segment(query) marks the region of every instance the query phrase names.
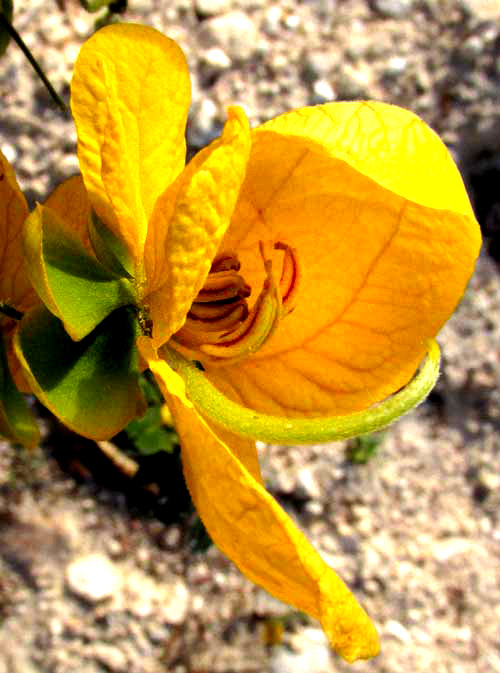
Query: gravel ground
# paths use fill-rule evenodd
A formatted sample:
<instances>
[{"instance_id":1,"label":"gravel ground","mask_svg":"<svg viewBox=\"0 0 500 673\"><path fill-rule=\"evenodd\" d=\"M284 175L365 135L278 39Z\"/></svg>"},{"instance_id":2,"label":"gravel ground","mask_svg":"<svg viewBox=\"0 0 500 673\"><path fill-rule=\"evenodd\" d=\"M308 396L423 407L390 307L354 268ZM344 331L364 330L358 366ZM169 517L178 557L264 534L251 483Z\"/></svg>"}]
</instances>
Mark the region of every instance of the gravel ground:
<instances>
[{"instance_id":1,"label":"gravel ground","mask_svg":"<svg viewBox=\"0 0 500 673\"><path fill-rule=\"evenodd\" d=\"M427 403L382 435L377 455L365 466L347 461L349 445L298 447L261 447L264 472L270 488L356 592L380 627L383 650L378 659L351 667L330 653L319 626L246 581L213 546L206 553L195 551L191 534L193 516L173 522L163 493L127 481L96 451L55 429L47 418L44 448L31 454L0 443L0 673L323 673L352 670L377 673L500 673L500 599L498 507L500 503L500 281L498 272L500 217L497 186L500 175L500 4L494 0L308 0L273 3L264 0L130 0L126 18L152 25L176 39L186 52L193 77L193 104L187 137L194 152L220 133L228 103L242 103L254 125L292 107L338 99L375 98L401 104L421 114L443 137L464 169L487 240L484 254L460 308L442 333L443 375ZM74 124L62 119L19 51L12 44L0 64L0 147L13 164L31 203L44 198L51 187L77 171ZM17 0L15 24L64 99L68 99L72 64L95 19L67 0L67 14L60 14L55 2ZM282 641L273 645L276 617L286 626Z\"/></svg>"}]
</instances>

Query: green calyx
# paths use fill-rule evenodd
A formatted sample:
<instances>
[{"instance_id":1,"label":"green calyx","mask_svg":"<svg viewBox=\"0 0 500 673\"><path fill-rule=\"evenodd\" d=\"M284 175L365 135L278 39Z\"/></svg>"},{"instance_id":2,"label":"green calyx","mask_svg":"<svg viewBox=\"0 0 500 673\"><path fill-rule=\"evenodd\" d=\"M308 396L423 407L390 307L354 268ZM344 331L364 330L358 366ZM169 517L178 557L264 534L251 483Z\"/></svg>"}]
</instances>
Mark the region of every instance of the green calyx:
<instances>
[{"instance_id":1,"label":"green calyx","mask_svg":"<svg viewBox=\"0 0 500 673\"><path fill-rule=\"evenodd\" d=\"M129 252L124 242L113 233L98 216L92 209L88 227L88 231L90 240L95 253L100 262L110 271L119 277L133 279L134 273L134 264Z\"/></svg>"},{"instance_id":2,"label":"green calyx","mask_svg":"<svg viewBox=\"0 0 500 673\"><path fill-rule=\"evenodd\" d=\"M417 375L401 391L369 409L341 416L317 418L290 418L267 415L242 406L230 400L215 388L193 361L188 361L176 351L168 347L163 349L163 354L171 367L179 373L185 382L187 395L203 416L228 429L242 436L269 443L290 444L307 444L343 440L381 430L424 401L434 386L439 375L440 355L439 346L435 340L429 340L426 359Z\"/></svg>"},{"instance_id":3,"label":"green calyx","mask_svg":"<svg viewBox=\"0 0 500 673\"><path fill-rule=\"evenodd\" d=\"M44 206L39 205L26 220L23 235L23 243L27 269L32 283L38 294L51 313L61 320L67 333L76 342L88 336L107 316L120 307L135 305L137 300L134 285L125 274L115 273L107 268L85 248L75 232L71 231L57 216L55 212Z\"/></svg>"}]
</instances>

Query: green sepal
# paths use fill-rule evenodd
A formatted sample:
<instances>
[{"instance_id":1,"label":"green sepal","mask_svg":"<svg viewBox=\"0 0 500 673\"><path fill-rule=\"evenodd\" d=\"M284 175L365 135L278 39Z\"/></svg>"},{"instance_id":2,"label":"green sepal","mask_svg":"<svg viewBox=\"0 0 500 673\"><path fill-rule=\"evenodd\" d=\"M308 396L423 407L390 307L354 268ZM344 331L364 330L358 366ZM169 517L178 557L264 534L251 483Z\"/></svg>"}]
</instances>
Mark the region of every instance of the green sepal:
<instances>
[{"instance_id":1,"label":"green sepal","mask_svg":"<svg viewBox=\"0 0 500 673\"><path fill-rule=\"evenodd\" d=\"M92 209L88 227L89 237L98 260L108 269L117 276L132 279L134 275L134 262L124 242L113 233L103 222Z\"/></svg>"},{"instance_id":2,"label":"green sepal","mask_svg":"<svg viewBox=\"0 0 500 673\"><path fill-rule=\"evenodd\" d=\"M69 230L50 209L38 204L26 221L23 234L24 253L31 282L42 300L50 311L63 322L65 330L73 340L78 341L87 336L105 318L118 307L135 304L136 298L134 287L129 280L112 273L87 251L75 233Z\"/></svg>"},{"instance_id":3,"label":"green sepal","mask_svg":"<svg viewBox=\"0 0 500 673\"><path fill-rule=\"evenodd\" d=\"M228 398L210 382L204 373L197 367L196 362L187 360L175 350L167 346L162 348L161 353L171 367L180 374L184 381L188 397L203 416L233 432L247 438L278 444L305 444L343 440L375 432L386 427L425 400L439 377L440 351L438 343L434 340L429 340L427 356L418 373L403 389L380 403L365 410L339 416L311 418L292 418L267 415L236 403Z\"/></svg>"},{"instance_id":4,"label":"green sepal","mask_svg":"<svg viewBox=\"0 0 500 673\"><path fill-rule=\"evenodd\" d=\"M14 442L29 448L34 448L38 445L40 438L39 429L34 416L29 407L23 394L17 389L10 371L4 340L0 334L0 435Z\"/></svg>"},{"instance_id":5,"label":"green sepal","mask_svg":"<svg viewBox=\"0 0 500 673\"><path fill-rule=\"evenodd\" d=\"M15 352L22 365L24 374L33 392L52 413L71 429L81 435L96 440L108 439L123 429L136 416L137 410L144 405L138 382L139 376L139 357L135 342L138 331L137 319L133 310L127 307L117 309L86 337L78 342L73 341L64 330L63 323L43 306L38 306L24 316L14 340Z\"/></svg>"},{"instance_id":6,"label":"green sepal","mask_svg":"<svg viewBox=\"0 0 500 673\"><path fill-rule=\"evenodd\" d=\"M9 24L13 23L12 22L13 12L13 4L12 0L0 0L0 12ZM10 34L6 27L3 21L0 24L0 57L4 54L10 41Z\"/></svg>"}]
</instances>

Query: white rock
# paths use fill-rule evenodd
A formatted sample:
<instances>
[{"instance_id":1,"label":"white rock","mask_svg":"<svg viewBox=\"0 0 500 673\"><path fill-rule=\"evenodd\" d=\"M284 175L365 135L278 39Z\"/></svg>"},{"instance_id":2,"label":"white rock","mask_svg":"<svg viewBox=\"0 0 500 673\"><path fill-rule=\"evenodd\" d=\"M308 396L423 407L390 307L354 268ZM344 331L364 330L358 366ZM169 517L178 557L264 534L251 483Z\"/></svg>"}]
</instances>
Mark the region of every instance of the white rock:
<instances>
[{"instance_id":1,"label":"white rock","mask_svg":"<svg viewBox=\"0 0 500 673\"><path fill-rule=\"evenodd\" d=\"M204 71L212 74L218 74L230 68L231 64L231 60L227 55L224 50L219 47L213 47L206 50L201 57L201 64Z\"/></svg>"},{"instance_id":2,"label":"white rock","mask_svg":"<svg viewBox=\"0 0 500 673\"><path fill-rule=\"evenodd\" d=\"M192 114L189 121L188 130L188 135L190 144L196 147L203 147L207 145L218 135L216 125L218 112L216 104L209 98L204 98L193 105Z\"/></svg>"},{"instance_id":3,"label":"white rock","mask_svg":"<svg viewBox=\"0 0 500 673\"><path fill-rule=\"evenodd\" d=\"M231 0L195 0L195 8L198 13L203 16L213 16L227 12L232 8L232 4Z\"/></svg>"},{"instance_id":4,"label":"white rock","mask_svg":"<svg viewBox=\"0 0 500 673\"><path fill-rule=\"evenodd\" d=\"M408 644L411 640L411 636L408 630L400 623L394 620L388 620L384 626L384 633L395 638L397 640L404 644Z\"/></svg>"},{"instance_id":5,"label":"white rock","mask_svg":"<svg viewBox=\"0 0 500 673\"><path fill-rule=\"evenodd\" d=\"M126 609L137 618L148 618L154 615L160 617L161 621L170 624L180 624L185 620L189 606L189 593L185 584L182 580L175 578L169 581L155 581L144 573L138 570L132 569L124 575L124 596Z\"/></svg>"},{"instance_id":6,"label":"white rock","mask_svg":"<svg viewBox=\"0 0 500 673\"><path fill-rule=\"evenodd\" d=\"M329 644L323 632L319 629L308 627L291 637L291 648L280 646L274 648L269 661L268 673L327 673L332 670Z\"/></svg>"},{"instance_id":7,"label":"white rock","mask_svg":"<svg viewBox=\"0 0 500 673\"><path fill-rule=\"evenodd\" d=\"M276 36L279 32L283 15L282 9L277 5L273 5L266 11L262 26L263 31L270 36Z\"/></svg>"},{"instance_id":8,"label":"white rock","mask_svg":"<svg viewBox=\"0 0 500 673\"><path fill-rule=\"evenodd\" d=\"M169 586L164 588L164 596L160 611L165 622L169 624L180 624L184 622L188 612L190 601L189 591L185 583L180 579L176 579Z\"/></svg>"},{"instance_id":9,"label":"white rock","mask_svg":"<svg viewBox=\"0 0 500 673\"><path fill-rule=\"evenodd\" d=\"M335 94L330 84L325 80L317 80L313 86L313 103L322 103L331 101L335 99Z\"/></svg>"},{"instance_id":10,"label":"white rock","mask_svg":"<svg viewBox=\"0 0 500 673\"><path fill-rule=\"evenodd\" d=\"M338 83L337 90L339 98L353 99L366 97L370 89L372 72L368 67L362 65L355 67L349 64L343 64Z\"/></svg>"},{"instance_id":11,"label":"white rock","mask_svg":"<svg viewBox=\"0 0 500 673\"><path fill-rule=\"evenodd\" d=\"M258 32L253 22L246 14L241 11L233 11L224 15L208 20L204 22L200 32L200 41L205 43L209 46L220 46L232 60L241 61L247 60L256 50L258 38Z\"/></svg>"},{"instance_id":12,"label":"white rock","mask_svg":"<svg viewBox=\"0 0 500 673\"><path fill-rule=\"evenodd\" d=\"M500 18L500 0L466 0L465 4L468 8L470 12L480 19L485 21L489 20L493 21Z\"/></svg>"},{"instance_id":13,"label":"white rock","mask_svg":"<svg viewBox=\"0 0 500 673\"><path fill-rule=\"evenodd\" d=\"M452 557L459 555L466 554L473 551L473 544L466 538L462 538L454 537L438 542L433 545L432 554L436 561L443 563L447 563Z\"/></svg>"},{"instance_id":14,"label":"white rock","mask_svg":"<svg viewBox=\"0 0 500 673\"><path fill-rule=\"evenodd\" d=\"M298 472L296 486L295 490L302 496L308 499L317 500L321 498L322 492L315 475L313 471L310 467L304 467Z\"/></svg>"},{"instance_id":15,"label":"white rock","mask_svg":"<svg viewBox=\"0 0 500 673\"><path fill-rule=\"evenodd\" d=\"M79 597L92 604L98 603L110 598L116 593L120 586L121 582L121 576L119 570L106 556L96 553L79 557L69 564L66 569L66 583L69 590Z\"/></svg>"},{"instance_id":16,"label":"white rock","mask_svg":"<svg viewBox=\"0 0 500 673\"><path fill-rule=\"evenodd\" d=\"M114 673L126 673L128 669L126 655L117 647L104 643L94 643L91 647L88 653L108 670Z\"/></svg>"},{"instance_id":17,"label":"white rock","mask_svg":"<svg viewBox=\"0 0 500 673\"><path fill-rule=\"evenodd\" d=\"M298 15L294 14L289 14L285 19L284 24L289 30L294 31L298 29L300 25L300 18Z\"/></svg>"},{"instance_id":18,"label":"white rock","mask_svg":"<svg viewBox=\"0 0 500 673\"><path fill-rule=\"evenodd\" d=\"M2 143L1 150L6 158L10 163L14 163L18 156L18 152L16 148L9 143Z\"/></svg>"},{"instance_id":19,"label":"white rock","mask_svg":"<svg viewBox=\"0 0 500 673\"><path fill-rule=\"evenodd\" d=\"M407 15L412 8L413 0L374 0L374 8L382 15L389 18L401 18Z\"/></svg>"},{"instance_id":20,"label":"white rock","mask_svg":"<svg viewBox=\"0 0 500 673\"><path fill-rule=\"evenodd\" d=\"M392 76L397 76L401 74L406 70L408 63L407 58L397 55L392 57L388 60L387 65L385 69L385 74Z\"/></svg>"}]
</instances>

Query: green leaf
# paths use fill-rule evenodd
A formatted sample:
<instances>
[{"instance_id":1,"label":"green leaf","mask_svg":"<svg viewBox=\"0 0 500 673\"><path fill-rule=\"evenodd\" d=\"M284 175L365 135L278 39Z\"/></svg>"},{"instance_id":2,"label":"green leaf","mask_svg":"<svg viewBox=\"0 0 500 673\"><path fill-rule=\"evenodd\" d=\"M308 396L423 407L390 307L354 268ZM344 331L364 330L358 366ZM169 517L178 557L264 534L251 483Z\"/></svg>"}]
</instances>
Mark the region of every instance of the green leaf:
<instances>
[{"instance_id":1,"label":"green leaf","mask_svg":"<svg viewBox=\"0 0 500 673\"><path fill-rule=\"evenodd\" d=\"M178 442L178 437L176 432L171 428L166 427L163 423L160 406L153 406L148 409L142 418L135 419L127 426L126 431L128 437L131 441L138 452L144 455L148 455L163 451L171 453Z\"/></svg>"},{"instance_id":2,"label":"green leaf","mask_svg":"<svg viewBox=\"0 0 500 673\"><path fill-rule=\"evenodd\" d=\"M138 330L138 324L133 310L124 306L116 310L85 338L77 342L73 341L64 330L62 323L43 306L39 306L27 313L22 320L14 341L16 352L32 390L42 403L68 427L83 436L96 440L107 439L119 432L135 417L138 406L142 399L138 383L139 373L139 358L135 343Z\"/></svg>"},{"instance_id":3,"label":"green leaf","mask_svg":"<svg viewBox=\"0 0 500 673\"><path fill-rule=\"evenodd\" d=\"M24 250L30 279L40 297L52 313L62 321L65 329L74 341L82 340L105 318L120 306L133 305L136 300L134 287L130 281L110 272L96 259L89 254L77 236L66 227L51 210L39 204L25 222L24 237Z\"/></svg>"},{"instance_id":4,"label":"green leaf","mask_svg":"<svg viewBox=\"0 0 500 673\"><path fill-rule=\"evenodd\" d=\"M33 448L38 445L40 438L39 430L35 418L28 406L25 397L20 393L15 384L10 371L3 337L0 334L0 435L5 437L28 448Z\"/></svg>"},{"instance_id":5,"label":"green leaf","mask_svg":"<svg viewBox=\"0 0 500 673\"><path fill-rule=\"evenodd\" d=\"M124 242L115 235L102 221L94 211L92 211L88 229L91 242L96 255L99 260L105 267L118 276L131 279L134 274L134 264L129 252Z\"/></svg>"},{"instance_id":6,"label":"green leaf","mask_svg":"<svg viewBox=\"0 0 500 673\"><path fill-rule=\"evenodd\" d=\"M0 24L0 57L4 54L10 41L10 33L7 29L4 20ZM0 0L0 12L9 24L13 23L12 22L13 12L13 4L12 0Z\"/></svg>"},{"instance_id":7,"label":"green leaf","mask_svg":"<svg viewBox=\"0 0 500 673\"><path fill-rule=\"evenodd\" d=\"M346 457L352 464L364 464L368 463L370 459L374 457L380 447L382 438L380 434L374 434L372 435L366 435L357 437L351 440L350 444L346 447Z\"/></svg>"}]
</instances>

